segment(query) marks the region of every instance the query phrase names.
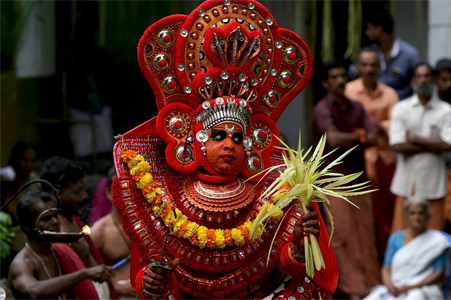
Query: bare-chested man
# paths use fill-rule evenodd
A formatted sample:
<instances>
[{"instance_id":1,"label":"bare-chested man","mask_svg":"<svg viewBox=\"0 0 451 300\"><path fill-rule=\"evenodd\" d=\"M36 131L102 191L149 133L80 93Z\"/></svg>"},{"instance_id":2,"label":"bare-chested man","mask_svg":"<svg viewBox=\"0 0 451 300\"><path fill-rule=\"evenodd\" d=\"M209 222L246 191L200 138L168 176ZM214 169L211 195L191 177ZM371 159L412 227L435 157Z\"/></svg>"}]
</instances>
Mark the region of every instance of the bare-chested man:
<instances>
[{"instance_id":1,"label":"bare-chested man","mask_svg":"<svg viewBox=\"0 0 451 300\"><path fill-rule=\"evenodd\" d=\"M93 226L91 230L91 238L99 251L106 265L111 266L130 256L130 241L128 237L124 232L122 228L116 212L116 208L113 206L111 213L98 220ZM117 292L121 297L130 299L130 297L139 298L136 292L132 287L130 281L130 262L128 262L116 270L114 275L111 279ZM112 167L108 173L107 182L107 188L105 192L107 197L111 202L111 186L113 178L116 176L114 168Z\"/></svg>"},{"instance_id":2,"label":"bare-chested man","mask_svg":"<svg viewBox=\"0 0 451 300\"><path fill-rule=\"evenodd\" d=\"M61 189L61 194L60 199L62 212L59 216L61 231L66 232L81 232L81 218L78 211L85 205L88 200L88 195L85 188L84 177L84 170L66 158L60 157L54 157L45 161L40 178L48 181ZM80 243L73 243L69 245L78 255L86 267L92 267L104 263L90 236L85 236ZM109 281L109 284L105 283L101 286L95 288L102 289L101 293L109 293L108 298L115 299L117 294Z\"/></svg>"},{"instance_id":3,"label":"bare-chested man","mask_svg":"<svg viewBox=\"0 0 451 300\"><path fill-rule=\"evenodd\" d=\"M56 245L44 244L37 230L58 232L60 228L57 212L51 212L44 215L36 225L37 217L47 209L55 207L55 198L49 193L38 190L27 192L19 201L17 212L22 229L27 235L27 244L17 255L10 266L9 279L15 299L35 299L39 298L52 299L89 299L102 298L97 292L91 280L103 282L111 276L112 272L111 267L100 265L86 269L75 252L66 245Z\"/></svg>"}]
</instances>

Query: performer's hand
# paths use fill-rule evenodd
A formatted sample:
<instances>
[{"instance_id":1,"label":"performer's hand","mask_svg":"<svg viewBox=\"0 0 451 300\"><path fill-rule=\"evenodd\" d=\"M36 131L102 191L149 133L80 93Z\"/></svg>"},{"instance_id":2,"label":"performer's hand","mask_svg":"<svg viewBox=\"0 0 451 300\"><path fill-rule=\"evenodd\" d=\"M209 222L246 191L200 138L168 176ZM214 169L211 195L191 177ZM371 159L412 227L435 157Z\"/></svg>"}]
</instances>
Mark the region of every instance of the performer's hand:
<instances>
[{"instance_id":1,"label":"performer's hand","mask_svg":"<svg viewBox=\"0 0 451 300\"><path fill-rule=\"evenodd\" d=\"M308 234L309 233L313 234L314 236L318 238L320 234L320 224L318 220L318 215L311 204L307 205L307 207L310 212L304 215L300 220L296 221L294 231L295 239L303 248L304 244L304 232Z\"/></svg>"},{"instance_id":2,"label":"performer's hand","mask_svg":"<svg viewBox=\"0 0 451 300\"><path fill-rule=\"evenodd\" d=\"M148 292L157 294L163 292L164 288L169 282L171 278L173 271L176 269L180 262L180 259L177 258L172 261L172 270L167 270L162 268L149 266L147 270L144 272L143 279L143 283L145 288Z\"/></svg>"},{"instance_id":3,"label":"performer's hand","mask_svg":"<svg viewBox=\"0 0 451 300\"><path fill-rule=\"evenodd\" d=\"M113 275L113 271L111 267L109 266L101 265L97 265L97 266L85 269L86 273L86 278L92 280L99 282L103 282L107 280Z\"/></svg>"}]
</instances>

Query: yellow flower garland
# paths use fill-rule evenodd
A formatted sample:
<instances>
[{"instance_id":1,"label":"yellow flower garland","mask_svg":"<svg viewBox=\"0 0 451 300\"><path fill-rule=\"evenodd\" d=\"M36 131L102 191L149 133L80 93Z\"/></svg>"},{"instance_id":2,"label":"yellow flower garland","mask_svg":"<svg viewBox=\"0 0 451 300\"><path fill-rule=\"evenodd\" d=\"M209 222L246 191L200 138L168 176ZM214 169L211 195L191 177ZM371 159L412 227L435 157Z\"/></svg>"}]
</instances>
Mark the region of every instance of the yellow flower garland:
<instances>
[{"instance_id":1,"label":"yellow flower garland","mask_svg":"<svg viewBox=\"0 0 451 300\"><path fill-rule=\"evenodd\" d=\"M197 246L202 249L206 247L221 249L227 247L227 239L224 230L218 229L209 229L189 220L180 210L161 200L161 190L158 186L149 172L151 168L148 162L139 154L135 151L130 149L122 152L121 157L122 161L127 164L137 187L141 190L148 203L152 204L152 210L155 216L160 217L165 225L169 229L171 234L181 237L189 241L192 245ZM231 236L232 240L229 242L236 246L242 246L249 241L249 232L254 222L248 220L243 225L227 230ZM283 215L282 210L277 210L270 216L270 222L275 223L279 222ZM261 227L256 236L259 239L264 230ZM273 208L273 203L266 206L268 211Z\"/></svg>"}]
</instances>

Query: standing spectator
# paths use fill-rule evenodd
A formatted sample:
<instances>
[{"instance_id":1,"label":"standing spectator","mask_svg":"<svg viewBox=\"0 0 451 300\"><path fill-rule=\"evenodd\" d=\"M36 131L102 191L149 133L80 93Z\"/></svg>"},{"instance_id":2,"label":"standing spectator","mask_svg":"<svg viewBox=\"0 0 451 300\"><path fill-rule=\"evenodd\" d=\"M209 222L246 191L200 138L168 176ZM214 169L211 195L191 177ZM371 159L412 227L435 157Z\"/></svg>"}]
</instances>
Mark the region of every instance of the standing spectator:
<instances>
[{"instance_id":1,"label":"standing spectator","mask_svg":"<svg viewBox=\"0 0 451 300\"><path fill-rule=\"evenodd\" d=\"M440 100L445 101L451 104L451 59L446 59L446 58L438 61L435 68L436 76L436 82L438 90L438 96Z\"/></svg>"},{"instance_id":2,"label":"standing spectator","mask_svg":"<svg viewBox=\"0 0 451 300\"><path fill-rule=\"evenodd\" d=\"M313 117L314 139L319 139L321 135L327 133L327 142L325 152L330 152L337 147L340 147L326 158L326 163L329 163L357 144L359 147L346 156L341 164L333 168L338 173L347 174L365 171L364 149L376 143L376 128L360 103L350 100L344 95L345 85L347 80L346 69L341 63L333 62L326 65L322 85L329 93L315 106ZM332 243L337 260L339 271L338 296L342 298L358 299L369 293L371 287L379 283L379 267L374 230L371 194L367 194L348 198L361 208L359 210L341 199L328 196L332 203L330 210L334 217L335 231L332 239ZM355 182L360 182L366 180L364 175Z\"/></svg>"},{"instance_id":3,"label":"standing spectator","mask_svg":"<svg viewBox=\"0 0 451 300\"><path fill-rule=\"evenodd\" d=\"M75 252L66 245L56 244L44 244L36 230L55 232L59 232L60 228L57 212L49 212L37 220L40 215L50 208L55 208L56 201L52 194L37 190L29 192L19 200L17 211L21 227L27 236L27 242L22 250L17 255L12 262L9 275L13 293L16 299L39 299L43 298L64 299L105 299L103 294L97 294L94 281L105 281L111 274L111 268L101 265L90 268L85 267Z\"/></svg>"},{"instance_id":4,"label":"standing spectator","mask_svg":"<svg viewBox=\"0 0 451 300\"><path fill-rule=\"evenodd\" d=\"M84 178L84 172L82 168L76 165L66 158L60 157L54 157L45 161L41 174L41 178L48 181L55 186L61 188L61 195L60 199L62 208L62 212L59 217L62 232L80 232L82 227L81 218L78 211L85 205L88 200L88 195L85 189ZM104 264L103 260L91 239L89 235L83 238L83 242L79 243L72 243L71 247L79 256L87 268L100 264ZM99 289L103 289L103 293L108 293L112 299L116 298L114 289L109 281L110 289L105 283L100 286L95 286Z\"/></svg>"},{"instance_id":5,"label":"standing spectator","mask_svg":"<svg viewBox=\"0 0 451 300\"><path fill-rule=\"evenodd\" d=\"M392 230L393 232L406 228L402 217L404 204L406 198L414 195L429 200L432 213L432 217L429 224L429 228L444 230L444 199L447 194L445 156L446 151L451 150L451 105L438 99L433 92L434 88L432 69L427 63L420 63L414 70L412 84L415 94L410 98L396 105L393 111L393 115L389 133L390 144L395 151L399 153L394 177L391 187L391 191L398 196L396 200Z\"/></svg>"},{"instance_id":6,"label":"standing spectator","mask_svg":"<svg viewBox=\"0 0 451 300\"><path fill-rule=\"evenodd\" d=\"M393 214L393 206L396 197L390 191L390 185L394 174L396 158L394 151L389 147L388 140L388 133L392 110L398 101L398 97L394 89L382 83L378 82L377 75L380 69L378 55L375 49L369 48L365 48L360 51L356 65L360 77L346 85L345 93L346 97L353 100L361 103L378 129L377 140L378 144L365 150L366 174L372 185L379 190L372 194L373 200L373 208L379 255L382 259L386 246L386 242L390 234Z\"/></svg>"},{"instance_id":7,"label":"standing spectator","mask_svg":"<svg viewBox=\"0 0 451 300\"><path fill-rule=\"evenodd\" d=\"M91 237L106 264L111 266L130 256L130 241L125 232L124 232L117 215L116 208L113 206L110 213L104 216L96 222L92 228L92 232ZM132 287L130 280L130 262L128 262L124 265L116 270L111 280L119 296L138 299L138 295ZM116 175L114 167L108 172L105 194L111 206L112 197L111 194L111 186L113 179Z\"/></svg>"},{"instance_id":8,"label":"standing spectator","mask_svg":"<svg viewBox=\"0 0 451 300\"><path fill-rule=\"evenodd\" d=\"M375 48L379 51L381 67L378 77L381 82L395 89L398 95L400 100L410 97L413 93L410 83L412 76L414 66L418 64L421 60L420 56L417 50L411 45L398 38L395 38L393 34L394 28L394 22L392 17L388 11L382 11L367 20L365 33L371 41L376 43Z\"/></svg>"},{"instance_id":9,"label":"standing spectator","mask_svg":"<svg viewBox=\"0 0 451 300\"><path fill-rule=\"evenodd\" d=\"M446 59L446 58L438 61L436 65L436 82L438 89L438 96L440 100L445 101L451 105L451 59ZM448 190L448 194L445 200L445 215L448 221L451 222L451 152L448 152L446 158L447 174Z\"/></svg>"}]
</instances>

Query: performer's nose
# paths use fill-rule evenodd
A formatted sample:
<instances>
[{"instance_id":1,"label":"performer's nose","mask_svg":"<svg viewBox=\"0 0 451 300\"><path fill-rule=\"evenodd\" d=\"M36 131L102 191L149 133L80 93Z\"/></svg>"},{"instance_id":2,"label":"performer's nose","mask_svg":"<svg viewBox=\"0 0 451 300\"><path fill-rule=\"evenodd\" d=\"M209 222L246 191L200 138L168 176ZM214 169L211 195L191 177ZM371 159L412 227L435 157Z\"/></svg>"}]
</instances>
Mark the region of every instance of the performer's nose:
<instances>
[{"instance_id":1,"label":"performer's nose","mask_svg":"<svg viewBox=\"0 0 451 300\"><path fill-rule=\"evenodd\" d=\"M225 144L224 148L227 150L233 151L235 149L235 145L230 137L227 137L225 140Z\"/></svg>"}]
</instances>

